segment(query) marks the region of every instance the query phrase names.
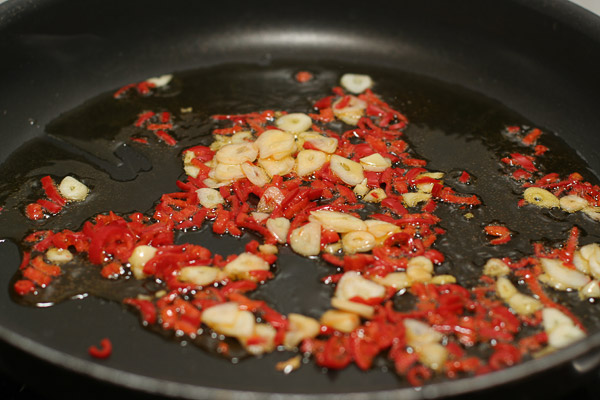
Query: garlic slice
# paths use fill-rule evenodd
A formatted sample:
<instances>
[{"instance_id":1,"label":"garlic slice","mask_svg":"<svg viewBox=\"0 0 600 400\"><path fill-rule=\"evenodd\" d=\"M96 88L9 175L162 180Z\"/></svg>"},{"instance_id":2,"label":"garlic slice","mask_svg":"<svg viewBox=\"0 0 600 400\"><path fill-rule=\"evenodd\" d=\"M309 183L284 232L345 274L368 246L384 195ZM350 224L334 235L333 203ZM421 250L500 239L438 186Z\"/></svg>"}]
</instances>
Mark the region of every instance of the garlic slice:
<instances>
[{"instance_id":1,"label":"garlic slice","mask_svg":"<svg viewBox=\"0 0 600 400\"><path fill-rule=\"evenodd\" d=\"M289 230L291 224L289 220L283 217L276 218L267 220L266 225L267 229L273 234L279 243L286 243Z\"/></svg>"},{"instance_id":2,"label":"garlic slice","mask_svg":"<svg viewBox=\"0 0 600 400\"><path fill-rule=\"evenodd\" d=\"M341 233L345 233L353 231L363 231L367 229L366 224L360 219L351 215L336 211L322 210L312 211L309 219L318 221L322 225L324 229L332 230Z\"/></svg>"},{"instance_id":3,"label":"garlic slice","mask_svg":"<svg viewBox=\"0 0 600 400\"><path fill-rule=\"evenodd\" d=\"M359 94L371 87L372 87L373 83L372 79L369 75L361 74L354 74L348 73L341 76L340 82L341 86L348 91L355 94Z\"/></svg>"},{"instance_id":4,"label":"garlic slice","mask_svg":"<svg viewBox=\"0 0 600 400\"><path fill-rule=\"evenodd\" d=\"M211 209L215 208L217 205L226 203L224 199L218 190L213 189L209 188L201 188L196 191L200 204L204 207Z\"/></svg>"},{"instance_id":5,"label":"garlic slice","mask_svg":"<svg viewBox=\"0 0 600 400\"><path fill-rule=\"evenodd\" d=\"M312 127L312 119L307 115L303 113L290 113L292 114L287 114L280 117L275 121L275 125L280 129L289 133L296 134L306 131Z\"/></svg>"},{"instance_id":6,"label":"garlic slice","mask_svg":"<svg viewBox=\"0 0 600 400\"><path fill-rule=\"evenodd\" d=\"M258 151L254 143L248 142L244 142L246 143L231 144L224 146L216 152L214 157L218 163L238 165L247 162L253 162L258 157Z\"/></svg>"},{"instance_id":7,"label":"garlic slice","mask_svg":"<svg viewBox=\"0 0 600 400\"><path fill-rule=\"evenodd\" d=\"M89 188L84 184L78 180L70 176L66 176L61 182L58 187L60 194L66 199L72 201L82 201L86 199L89 192Z\"/></svg>"},{"instance_id":8,"label":"garlic slice","mask_svg":"<svg viewBox=\"0 0 600 400\"><path fill-rule=\"evenodd\" d=\"M296 164L295 169L298 176L305 176L311 174L319 169L326 163L327 159L327 155L321 151L315 150L302 150L297 154L296 159Z\"/></svg>"},{"instance_id":9,"label":"garlic slice","mask_svg":"<svg viewBox=\"0 0 600 400\"><path fill-rule=\"evenodd\" d=\"M131 270L133 274L136 279L143 279L148 276L143 272L144 266L148 261L154 257L158 250L154 247L146 245L141 245L136 247L135 247L131 255L128 260Z\"/></svg>"},{"instance_id":10,"label":"garlic slice","mask_svg":"<svg viewBox=\"0 0 600 400\"><path fill-rule=\"evenodd\" d=\"M321 225L316 222L310 222L294 230L293 230L290 236L290 247L297 253L304 256L315 256L320 253L321 245Z\"/></svg>"},{"instance_id":11,"label":"garlic slice","mask_svg":"<svg viewBox=\"0 0 600 400\"><path fill-rule=\"evenodd\" d=\"M332 155L330 161L330 168L333 173L345 183L351 186L358 185L365 179L362 165L361 164L346 158L336 155Z\"/></svg>"},{"instance_id":12,"label":"garlic slice","mask_svg":"<svg viewBox=\"0 0 600 400\"><path fill-rule=\"evenodd\" d=\"M588 276L576 270L565 267L561 261L554 259L541 258L540 260L543 270L549 279L547 283L559 290L574 289L580 289L587 284L591 280ZM542 274L539 279L544 279Z\"/></svg>"},{"instance_id":13,"label":"garlic slice","mask_svg":"<svg viewBox=\"0 0 600 400\"><path fill-rule=\"evenodd\" d=\"M539 207L548 208L560 207L560 202L558 198L553 194L547 190L541 188L535 187L528 187L524 192L524 198L526 202L535 205Z\"/></svg>"}]
</instances>

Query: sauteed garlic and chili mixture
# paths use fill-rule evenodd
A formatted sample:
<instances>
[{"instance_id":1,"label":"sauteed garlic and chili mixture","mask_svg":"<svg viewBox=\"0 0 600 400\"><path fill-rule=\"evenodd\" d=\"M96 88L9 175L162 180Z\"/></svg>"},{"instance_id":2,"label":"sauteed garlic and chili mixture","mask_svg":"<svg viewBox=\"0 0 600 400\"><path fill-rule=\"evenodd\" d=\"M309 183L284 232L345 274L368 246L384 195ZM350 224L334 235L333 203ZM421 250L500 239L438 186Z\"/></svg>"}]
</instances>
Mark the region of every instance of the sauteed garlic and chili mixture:
<instances>
[{"instance_id":1,"label":"sauteed garlic and chili mixture","mask_svg":"<svg viewBox=\"0 0 600 400\"><path fill-rule=\"evenodd\" d=\"M475 179L467 170L454 175L460 186L446 184L449 172L429 169L427 161L417 156L403 135L411 121L375 92L376 77L344 73L338 86L315 102L309 112L290 110L259 110L250 113L213 115L212 144L187 147L180 153L184 177L177 181L178 192L164 193L151 212L122 215L108 211L90 218L80 230L36 230L24 239L23 260L12 290L19 296L35 298L51 287L66 265L76 261L110 281L152 281L159 289L122 300L124 304L138 311L144 326L192 340L202 337L213 338L205 346L228 358L290 350L295 356L273 367L288 374L310 360L327 369L342 369L353 363L362 370L372 369L375 358L383 359L412 385L421 385L436 374L454 378L499 370L567 346L586 336L586 327L568 307L552 299L555 291L577 292L583 303L600 297L600 244L580 244L580 227L572 226L560 243L534 242L527 257L490 257L480 265L480 277L475 285L462 283L457 265L438 273L447 256L436 247L439 240L453 231L442 228L438 208L449 207L469 221L483 204L478 193L463 193ZM538 143L544 134L541 129L508 125L502 135L523 149L497 158L499 172L518 186L520 212L580 213L591 221L600 221L600 189L575 172L565 176L540 170L539 161L554 151ZM278 255L285 246L304 257L329 264L331 273L319 279L334 288L329 309L318 316L277 312L277 305L252 297L252 293L287 267L278 263ZM41 197L23 208L32 221L54 218L66 207L79 207L91 190L74 176L43 176ZM257 235L242 250L229 254L214 254L210 249L193 243L175 244L178 232L197 230L208 224L216 235ZM165 146L177 146L177 119L169 111L143 110L133 124ZM114 94L114 103L131 96L151 96L171 84L170 74L124 87ZM488 221L481 231L489 246L500 247L520 238L505 223ZM314 77L304 70L289 81L300 86ZM413 299L408 308L396 307L394 300L401 297ZM149 145L148 137L138 136L130 138L135 145ZM474 347L486 348L484 352L470 352ZM97 348L93 355L108 356Z\"/></svg>"}]
</instances>

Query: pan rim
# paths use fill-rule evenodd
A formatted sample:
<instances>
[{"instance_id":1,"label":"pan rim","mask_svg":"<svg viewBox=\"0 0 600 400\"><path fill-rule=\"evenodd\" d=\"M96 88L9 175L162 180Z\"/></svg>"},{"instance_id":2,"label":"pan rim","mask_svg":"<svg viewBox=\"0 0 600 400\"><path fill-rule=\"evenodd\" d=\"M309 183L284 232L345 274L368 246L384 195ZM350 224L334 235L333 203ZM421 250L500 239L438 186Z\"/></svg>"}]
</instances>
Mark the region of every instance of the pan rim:
<instances>
[{"instance_id":1,"label":"pan rim","mask_svg":"<svg viewBox=\"0 0 600 400\"><path fill-rule=\"evenodd\" d=\"M575 373L586 373L577 371L575 364L579 359L599 354L600 342L600 331L572 345L539 359L533 359L511 367L482 376L474 376L440 382L430 383L418 388L408 387L375 391L335 393L319 393L301 392L291 393L252 391L202 386L160 379L103 365L92 360L87 360L60 351L17 334L0 325L0 340L34 357L76 374L89 377L107 383L148 394L172 397L179 397L192 400L211 398L238 400L252 400L265 399L269 400L284 399L310 400L320 398L331 400L335 399L356 400L401 398L408 400L462 395L496 387L504 384L517 382L551 369L570 364Z\"/></svg>"},{"instance_id":2,"label":"pan rim","mask_svg":"<svg viewBox=\"0 0 600 400\"><path fill-rule=\"evenodd\" d=\"M62 366L76 373L80 373L115 384L133 389L148 392L153 385L152 393L170 396L188 396L194 398L217 397L221 398L244 399L286 397L302 399L319 398L336 398L342 395L351 400L364 398L375 399L402 396L406 398L426 398L434 396L462 394L492 387L527 377L569 362L600 346L600 331L566 349L559 351L540 360L529 361L502 371L494 372L484 379L474 377L425 385L419 393L411 388L405 388L372 392L356 392L340 394L334 393L329 394L293 393L245 392L227 389L212 388L172 382L123 371L64 353L27 338L24 338L0 325L0 339L21 350L58 366ZM565 0L545 8L549 13L558 15L561 10L570 10L579 20L589 23L579 29L584 30L594 27L593 33L597 36L600 31L599 17L591 15L577 5ZM13 18L35 6L35 0L24 0L25 6L21 8L17 7L18 0L8 0L0 5L0 14L11 11ZM542 8L542 1L534 1L529 4L522 0L515 1L531 8ZM6 22L0 17L0 28ZM179 391L173 385L180 387ZM596 24L591 24L595 20Z\"/></svg>"}]
</instances>

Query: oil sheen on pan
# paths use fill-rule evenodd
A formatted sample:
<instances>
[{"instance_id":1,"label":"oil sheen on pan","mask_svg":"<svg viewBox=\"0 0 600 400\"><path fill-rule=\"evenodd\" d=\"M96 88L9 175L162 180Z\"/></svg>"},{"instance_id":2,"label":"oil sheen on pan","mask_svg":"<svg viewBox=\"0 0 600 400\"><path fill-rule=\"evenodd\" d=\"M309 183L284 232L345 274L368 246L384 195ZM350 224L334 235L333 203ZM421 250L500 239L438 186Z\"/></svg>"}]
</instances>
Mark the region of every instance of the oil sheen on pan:
<instances>
[{"instance_id":1,"label":"oil sheen on pan","mask_svg":"<svg viewBox=\"0 0 600 400\"><path fill-rule=\"evenodd\" d=\"M600 261L600 191L594 174L559 137L494 101L468 91L419 76L365 67L345 71L327 63L306 65L281 63L268 66L230 65L151 78L96 97L49 123L44 136L26 144L5 162L2 175L0 224L1 236L19 244L22 257L9 286L12 300L24 308L53 305L90 296L121 305L138 316L148 335L160 335L239 364L277 352L281 361L268 364L274 374L294 374L297 369L316 368L326 376L349 367L398 375L397 387L494 372L560 350L598 330ZM108 336L99 345L90 337L89 357L103 363L115 351Z\"/></svg>"}]
</instances>

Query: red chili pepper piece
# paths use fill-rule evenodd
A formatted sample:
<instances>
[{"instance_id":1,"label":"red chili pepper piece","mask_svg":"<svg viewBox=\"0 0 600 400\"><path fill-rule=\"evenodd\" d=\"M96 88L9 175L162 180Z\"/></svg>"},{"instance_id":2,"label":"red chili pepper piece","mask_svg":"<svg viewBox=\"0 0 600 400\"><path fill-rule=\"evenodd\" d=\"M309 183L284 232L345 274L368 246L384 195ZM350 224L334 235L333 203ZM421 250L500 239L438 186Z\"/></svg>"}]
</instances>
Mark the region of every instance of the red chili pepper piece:
<instances>
[{"instance_id":1,"label":"red chili pepper piece","mask_svg":"<svg viewBox=\"0 0 600 400\"><path fill-rule=\"evenodd\" d=\"M158 130L154 132L156 136L170 146L174 146L177 144L177 140L170 135L170 134L163 130Z\"/></svg>"},{"instance_id":2,"label":"red chili pepper piece","mask_svg":"<svg viewBox=\"0 0 600 400\"><path fill-rule=\"evenodd\" d=\"M307 71L299 71L295 76L296 81L300 83L304 83L309 81L313 79L313 74Z\"/></svg>"},{"instance_id":3,"label":"red chili pepper piece","mask_svg":"<svg viewBox=\"0 0 600 400\"><path fill-rule=\"evenodd\" d=\"M31 203L27 205L25 212L27 217L31 220L39 220L43 219L45 215L44 214L43 209L41 205L37 203Z\"/></svg>"},{"instance_id":4,"label":"red chili pepper piece","mask_svg":"<svg viewBox=\"0 0 600 400\"><path fill-rule=\"evenodd\" d=\"M465 171L464 170L459 178L459 181L464 184L468 183L470 180L470 175Z\"/></svg>"},{"instance_id":5,"label":"red chili pepper piece","mask_svg":"<svg viewBox=\"0 0 600 400\"><path fill-rule=\"evenodd\" d=\"M93 345L89 347L88 351L91 356L95 358L101 359L105 359L109 357L112 353L112 342L107 338L105 338L100 341L100 347Z\"/></svg>"},{"instance_id":6,"label":"red chili pepper piece","mask_svg":"<svg viewBox=\"0 0 600 400\"><path fill-rule=\"evenodd\" d=\"M30 280L26 279L22 279L15 282L14 286L13 286L16 293L22 296L28 293L36 291L35 290L35 284Z\"/></svg>"},{"instance_id":7,"label":"red chili pepper piece","mask_svg":"<svg viewBox=\"0 0 600 400\"><path fill-rule=\"evenodd\" d=\"M52 214L56 214L60 212L62 210L62 206L59 205L51 201L43 199L38 199L36 203L40 205L43 209L47 210L48 212Z\"/></svg>"},{"instance_id":8,"label":"red chili pepper piece","mask_svg":"<svg viewBox=\"0 0 600 400\"><path fill-rule=\"evenodd\" d=\"M532 129L530 133L529 133L522 139L522 143L528 146L534 144L542 133L541 129L535 128L533 129Z\"/></svg>"},{"instance_id":9,"label":"red chili pepper piece","mask_svg":"<svg viewBox=\"0 0 600 400\"><path fill-rule=\"evenodd\" d=\"M53 180L50 176L44 176L40 181L47 197L54 202L60 206L64 206L66 203L66 199L64 199L57 189Z\"/></svg>"},{"instance_id":10,"label":"red chili pepper piece","mask_svg":"<svg viewBox=\"0 0 600 400\"><path fill-rule=\"evenodd\" d=\"M489 225L484 228L487 235L494 236L497 238L490 240L490 244L495 245L505 244L511 240L511 231L507 228L503 226L493 225Z\"/></svg>"}]
</instances>

